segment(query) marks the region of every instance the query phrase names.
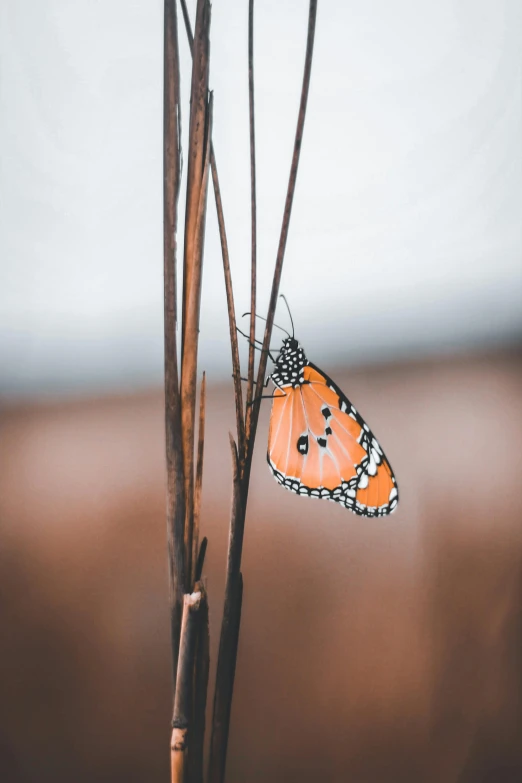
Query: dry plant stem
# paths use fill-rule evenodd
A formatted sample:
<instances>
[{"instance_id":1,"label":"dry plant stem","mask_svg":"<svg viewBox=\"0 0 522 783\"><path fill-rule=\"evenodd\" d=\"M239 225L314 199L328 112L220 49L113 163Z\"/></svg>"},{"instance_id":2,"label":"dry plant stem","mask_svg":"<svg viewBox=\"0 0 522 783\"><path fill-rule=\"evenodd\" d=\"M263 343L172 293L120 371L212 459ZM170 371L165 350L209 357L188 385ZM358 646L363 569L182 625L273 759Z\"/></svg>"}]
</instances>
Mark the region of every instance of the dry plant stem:
<instances>
[{"instance_id":1,"label":"dry plant stem","mask_svg":"<svg viewBox=\"0 0 522 783\"><path fill-rule=\"evenodd\" d=\"M307 43L301 97L290 173L281 231L266 324L262 350L260 354L256 388L261 389L265 378L268 355L268 351L270 344L284 258L294 195L304 127L309 89L313 52L317 6L317 0L310 0L309 11ZM248 483L254 443L260 408L259 399L253 406L251 427L245 471L245 479Z\"/></svg>"},{"instance_id":2,"label":"dry plant stem","mask_svg":"<svg viewBox=\"0 0 522 783\"><path fill-rule=\"evenodd\" d=\"M239 597L242 581L240 572L246 507L252 458L260 406L259 401L252 406L246 457L243 469L238 477L237 451L234 467L234 489L230 531L223 621L221 631L216 677L209 772L209 783L224 783L229 723L233 692L235 666L239 630L241 601ZM302 91L287 194L263 345L260 357L256 388L261 389L265 377L268 353L272 331L292 206L305 118L310 79L317 7L317 0L310 0L307 42Z\"/></svg>"},{"instance_id":3,"label":"dry plant stem","mask_svg":"<svg viewBox=\"0 0 522 783\"><path fill-rule=\"evenodd\" d=\"M198 0L191 89L191 106L188 151L187 195L185 229L184 281L183 302L181 380L181 411L185 489L185 520L184 537L186 578L190 578L192 571L192 536L194 493L194 455L197 358L199 327L205 217L208 176L211 104L208 97L210 3L206 0Z\"/></svg>"},{"instance_id":4,"label":"dry plant stem","mask_svg":"<svg viewBox=\"0 0 522 783\"><path fill-rule=\"evenodd\" d=\"M205 720L209 671L209 618L207 597L203 586L200 582L195 588L201 591L202 596L200 606L195 661L194 684L194 713L191 730L189 754L189 776L190 783L203 783L203 766L204 752Z\"/></svg>"},{"instance_id":5,"label":"dry plant stem","mask_svg":"<svg viewBox=\"0 0 522 783\"><path fill-rule=\"evenodd\" d=\"M242 579L240 571L246 504L254 442L259 414L259 403L249 406L247 411L249 438L245 441L241 424L243 416L235 313L225 228L214 152L211 145L210 156L222 245L230 329L237 416L239 454L245 457L243 464L240 468L238 451L233 443L234 477L224 614L221 632L214 704L209 773L209 783L222 783L224 776L229 725L242 600ZM278 294L296 179L304 122L310 77L317 5L317 0L310 0L308 34L302 93L289 182L266 327L257 378L257 388L261 388L266 371L267 358ZM196 19L196 43L192 48L190 25L185 0L181 1L189 42L196 58L198 32ZM251 132L253 131L253 90L251 86ZM251 43L250 20L249 27L249 67L252 62ZM251 161L255 153L251 146ZM252 278L255 286L255 276L252 270ZM254 10L251 5L250 19ZM257 263L253 253L253 264ZM255 305L250 308L255 313Z\"/></svg>"},{"instance_id":6,"label":"dry plant stem","mask_svg":"<svg viewBox=\"0 0 522 783\"><path fill-rule=\"evenodd\" d=\"M210 155L210 161L215 198L223 261L230 335L232 358L234 388L236 412L236 422L237 434L240 451L245 449L243 405L239 351L236 327L236 321L228 246L217 167L213 145L211 140ZM193 53L193 37L191 29L189 16L185 0L180 0L183 14L188 42L191 53Z\"/></svg>"},{"instance_id":7,"label":"dry plant stem","mask_svg":"<svg viewBox=\"0 0 522 783\"><path fill-rule=\"evenodd\" d=\"M239 458L236 446L230 434L233 470L233 493L231 515L225 604L221 630L220 643L214 701L208 783L221 783L224 779L233 687L237 654L243 589L242 575L236 567L239 541L237 526L243 527L244 511L241 486Z\"/></svg>"},{"instance_id":8,"label":"dry plant stem","mask_svg":"<svg viewBox=\"0 0 522 783\"><path fill-rule=\"evenodd\" d=\"M192 33L190 19L187 6L185 0L180 0L184 21L187 37L191 53L192 55L193 43L193 35Z\"/></svg>"},{"instance_id":9,"label":"dry plant stem","mask_svg":"<svg viewBox=\"0 0 522 783\"><path fill-rule=\"evenodd\" d=\"M187 595L197 571L201 571L206 545L205 538L197 559L203 459L205 400L205 377L201 388L196 478L194 483L194 451L197 356L203 251L210 157L212 100L208 93L210 3L206 0L198 0L195 53L192 77L183 297L181 379L179 385L176 340L176 252L177 206L181 172L180 155L179 62L175 0L165 0L164 191L165 323L165 363L166 441L168 480L167 509L173 652L175 691L171 748L172 780L181 783L187 781L202 783L205 712L209 665L208 610L206 595L201 584L195 594ZM189 741L192 747L186 762Z\"/></svg>"},{"instance_id":10,"label":"dry plant stem","mask_svg":"<svg viewBox=\"0 0 522 783\"><path fill-rule=\"evenodd\" d=\"M171 739L171 783L184 783L187 753L189 745L189 732L193 715L193 689L195 656L197 643L199 612L201 604L202 593L200 591L184 595L177 676L172 723L173 729Z\"/></svg>"},{"instance_id":11,"label":"dry plant stem","mask_svg":"<svg viewBox=\"0 0 522 783\"><path fill-rule=\"evenodd\" d=\"M231 344L236 414L236 423L240 455L245 449L245 433L243 413L243 401L241 383L241 376L234 300L227 240L217 168L214 155L212 149L211 156L212 175L221 243L229 323L229 328Z\"/></svg>"},{"instance_id":12,"label":"dry plant stem","mask_svg":"<svg viewBox=\"0 0 522 783\"><path fill-rule=\"evenodd\" d=\"M196 257L202 261L198 266L198 274L197 285L200 294L193 300L191 291L188 302L190 311L197 311L197 320L198 324L195 336L196 351L195 362L197 372L197 349L199 330L199 317L202 267L204 244L209 168L210 142L210 136L212 125L213 99L211 94L208 101L207 128L202 184L196 227ZM204 444L204 409L200 408L200 421L203 431L198 433L198 460L196 466L196 479L194 489L192 520L188 520L189 528L187 543L187 550L189 554L189 559L186 570L193 576L195 570L199 531L199 523ZM192 445L192 457L194 450ZM205 381L203 377L203 386Z\"/></svg>"},{"instance_id":13,"label":"dry plant stem","mask_svg":"<svg viewBox=\"0 0 522 783\"><path fill-rule=\"evenodd\" d=\"M199 581L201 579L204 562L208 541L207 537L204 537L201 543L196 564L195 581Z\"/></svg>"},{"instance_id":14,"label":"dry plant stem","mask_svg":"<svg viewBox=\"0 0 522 783\"><path fill-rule=\"evenodd\" d=\"M252 411L251 406L254 388L255 336L256 287L257 277L257 219L256 196L256 169L255 146L254 77L253 48L254 16L254 0L249 1L248 61L250 151L251 189L251 270L250 339L248 359L248 372L246 412L245 437L248 442L250 432ZM241 462L245 460L246 455L240 448Z\"/></svg>"},{"instance_id":15,"label":"dry plant stem","mask_svg":"<svg viewBox=\"0 0 522 783\"><path fill-rule=\"evenodd\" d=\"M167 489L167 532L170 592L171 637L174 686L176 677L183 594L185 590L184 519L184 492L183 461L181 443L181 408L179 388L176 336L177 321L176 292L176 237L178 218L177 207L181 177L180 150L179 62L176 7L175 0L165 0L164 9L164 305L165 337L165 402Z\"/></svg>"},{"instance_id":16,"label":"dry plant stem","mask_svg":"<svg viewBox=\"0 0 522 783\"><path fill-rule=\"evenodd\" d=\"M225 776L232 701L231 695L233 691L237 657L243 594L243 576L239 572L234 589L231 593L232 597L223 616L222 627L226 626L228 630L225 636L224 646L220 648L224 663L221 672L221 680L223 687L215 690L214 705L214 715L212 727L208 783L223 783Z\"/></svg>"},{"instance_id":17,"label":"dry plant stem","mask_svg":"<svg viewBox=\"0 0 522 783\"><path fill-rule=\"evenodd\" d=\"M194 245L196 241L195 232L195 223L198 209L201 184L201 178L205 153L206 115L208 91L209 67L210 2L206 0L198 0L196 16L195 37L192 49L193 58L191 88L189 137L188 148L187 192L185 230L184 285L183 292L183 324L185 320L185 316L192 283Z\"/></svg>"},{"instance_id":18,"label":"dry plant stem","mask_svg":"<svg viewBox=\"0 0 522 783\"><path fill-rule=\"evenodd\" d=\"M196 571L198 558L199 536L199 529L201 506L202 480L203 474L204 441L205 427L206 378L205 372L203 375L200 390L199 425L198 426L198 441L194 498L193 524L192 543L192 568L191 583L194 584L196 580Z\"/></svg>"}]
</instances>

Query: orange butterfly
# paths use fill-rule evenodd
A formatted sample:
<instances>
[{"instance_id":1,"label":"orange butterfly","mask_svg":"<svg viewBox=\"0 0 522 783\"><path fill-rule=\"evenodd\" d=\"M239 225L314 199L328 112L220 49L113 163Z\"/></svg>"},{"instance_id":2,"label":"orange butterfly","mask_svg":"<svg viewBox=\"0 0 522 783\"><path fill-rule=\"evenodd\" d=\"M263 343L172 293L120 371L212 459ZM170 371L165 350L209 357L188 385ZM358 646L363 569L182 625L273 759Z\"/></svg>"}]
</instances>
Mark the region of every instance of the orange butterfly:
<instances>
[{"instance_id":1,"label":"orange butterfly","mask_svg":"<svg viewBox=\"0 0 522 783\"><path fill-rule=\"evenodd\" d=\"M290 336L284 340L270 378L276 387L271 413L267 459L276 480L286 488L298 494L335 501L359 515L373 517L389 515L398 504L398 486L391 467L382 449L366 423L337 385L323 372L309 361L297 340Z\"/></svg>"}]
</instances>

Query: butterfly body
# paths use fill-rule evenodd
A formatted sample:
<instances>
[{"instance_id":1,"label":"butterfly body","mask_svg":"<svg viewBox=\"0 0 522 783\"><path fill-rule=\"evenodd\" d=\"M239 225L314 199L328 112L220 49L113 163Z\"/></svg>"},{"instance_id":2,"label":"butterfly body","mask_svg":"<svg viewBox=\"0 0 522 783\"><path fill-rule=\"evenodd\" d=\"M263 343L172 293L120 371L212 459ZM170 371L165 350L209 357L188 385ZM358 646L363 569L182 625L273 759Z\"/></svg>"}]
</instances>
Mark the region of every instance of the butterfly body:
<instances>
[{"instance_id":1,"label":"butterfly body","mask_svg":"<svg viewBox=\"0 0 522 783\"><path fill-rule=\"evenodd\" d=\"M270 377L274 384L279 388L283 388L286 386L299 387L304 381L304 368L308 363L305 353L301 346L295 338L289 337L283 341L283 345L278 358L275 364L275 368Z\"/></svg>"},{"instance_id":2,"label":"butterfly body","mask_svg":"<svg viewBox=\"0 0 522 783\"><path fill-rule=\"evenodd\" d=\"M271 417L267 460L276 480L286 488L301 495L332 500L363 516L385 516L394 510L398 501L398 488L392 469L379 443L358 412L337 385L324 373L307 359L305 352L293 336L284 340L271 377L275 387Z\"/></svg>"}]
</instances>

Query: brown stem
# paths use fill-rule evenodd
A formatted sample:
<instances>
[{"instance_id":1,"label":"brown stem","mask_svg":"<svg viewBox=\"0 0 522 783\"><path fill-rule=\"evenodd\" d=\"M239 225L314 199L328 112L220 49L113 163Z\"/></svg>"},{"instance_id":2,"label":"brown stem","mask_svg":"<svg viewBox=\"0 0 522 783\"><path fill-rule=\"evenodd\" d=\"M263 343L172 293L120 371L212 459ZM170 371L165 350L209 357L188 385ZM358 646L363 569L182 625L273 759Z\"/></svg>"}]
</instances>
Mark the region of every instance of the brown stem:
<instances>
[{"instance_id":1,"label":"brown stem","mask_svg":"<svg viewBox=\"0 0 522 783\"><path fill-rule=\"evenodd\" d=\"M228 248L217 168L215 161L214 153L212 148L211 158L212 175L221 243L229 323L229 329L231 345L236 414L236 422L239 452L243 453L245 446L245 437L240 365L234 300Z\"/></svg>"},{"instance_id":2,"label":"brown stem","mask_svg":"<svg viewBox=\"0 0 522 783\"><path fill-rule=\"evenodd\" d=\"M193 691L195 656L197 644L199 612L201 604L202 593L200 591L184 595L177 676L172 723L173 729L171 739L171 783L184 783L187 753L190 739L189 732L192 723L193 713Z\"/></svg>"},{"instance_id":3,"label":"brown stem","mask_svg":"<svg viewBox=\"0 0 522 783\"><path fill-rule=\"evenodd\" d=\"M208 98L210 5L209 0L198 0L191 89L191 106L189 135L185 239L181 375L181 411L185 489L185 521L184 534L186 579L191 575L194 497L194 460L195 414L197 375L197 361L206 202L208 178L209 148L212 103Z\"/></svg>"},{"instance_id":4,"label":"brown stem","mask_svg":"<svg viewBox=\"0 0 522 783\"><path fill-rule=\"evenodd\" d=\"M209 783L223 783L225 773L228 733L232 700L241 608L242 580L240 572L244 532L245 512L248 493L251 463L259 414L259 401L251 406L252 410L245 463L241 474L236 451L233 447L234 477L233 503L230 529L224 609L216 676L209 771ZM317 5L317 0L310 0L307 43L301 99L286 201L273 281L272 290L262 351L260 357L256 388L261 390L265 375L268 352L278 294L295 186L306 111L312 61Z\"/></svg>"},{"instance_id":5,"label":"brown stem","mask_svg":"<svg viewBox=\"0 0 522 783\"><path fill-rule=\"evenodd\" d=\"M199 532L201 505L201 501L203 470L205 419L206 385L206 376L204 372L203 375L200 390L199 425L198 428L198 441L194 498L193 526L192 545L192 570L191 583L194 584L197 578L196 573L199 544Z\"/></svg>"},{"instance_id":6,"label":"brown stem","mask_svg":"<svg viewBox=\"0 0 522 783\"><path fill-rule=\"evenodd\" d=\"M185 589L184 513L185 504L182 449L181 444L181 408L179 387L176 336L177 325L176 270L178 212L177 207L181 177L180 148L179 61L176 8L175 0L165 0L164 12L164 272L165 373L165 407L167 486L167 530L170 594L171 634L172 658L174 685L176 677L183 594Z\"/></svg>"},{"instance_id":7,"label":"brown stem","mask_svg":"<svg viewBox=\"0 0 522 783\"><path fill-rule=\"evenodd\" d=\"M209 783L221 783L224 779L230 719L240 623L243 587L242 575L239 570L241 553L244 512L241 489L239 456L233 439L230 434L233 470L233 494L230 523L226 589L224 611L221 630L214 700L209 769Z\"/></svg>"},{"instance_id":8,"label":"brown stem","mask_svg":"<svg viewBox=\"0 0 522 783\"><path fill-rule=\"evenodd\" d=\"M190 783L203 783L205 720L209 671L209 618L207 596L201 581L195 586L201 593L201 601L200 605L195 658L194 687L194 713L191 730L189 754L189 777Z\"/></svg>"},{"instance_id":9,"label":"brown stem","mask_svg":"<svg viewBox=\"0 0 522 783\"><path fill-rule=\"evenodd\" d=\"M251 196L251 272L250 339L248 359L248 372L245 435L246 442L250 436L252 409L251 403L253 398L255 350L254 346L255 334L256 286L257 280L257 218L256 195L256 168L255 145L254 80L253 43L254 21L254 0L249 0L249 23L248 64L249 86L249 112L250 146ZM246 453L240 452L242 464L246 457Z\"/></svg>"},{"instance_id":10,"label":"brown stem","mask_svg":"<svg viewBox=\"0 0 522 783\"><path fill-rule=\"evenodd\" d=\"M200 546L196 564L195 575L195 581L200 581L202 576L202 572L205 558L208 541L207 537L203 537L202 541Z\"/></svg>"},{"instance_id":11,"label":"brown stem","mask_svg":"<svg viewBox=\"0 0 522 783\"><path fill-rule=\"evenodd\" d=\"M185 0L180 0L185 27L188 41L190 50L192 55L193 47L193 37L188 9Z\"/></svg>"},{"instance_id":12,"label":"brown stem","mask_svg":"<svg viewBox=\"0 0 522 783\"><path fill-rule=\"evenodd\" d=\"M268 351L270 344L284 258L295 188L305 120L310 80L313 52L317 6L317 0L310 0L309 11L307 43L301 97L289 180L274 274L262 349L259 362L256 388L260 390L265 379ZM256 401L253 406L249 443L244 478L248 484L255 437L258 422L260 407L260 401Z\"/></svg>"},{"instance_id":13,"label":"brown stem","mask_svg":"<svg viewBox=\"0 0 522 783\"><path fill-rule=\"evenodd\" d=\"M220 188L214 149L212 141L211 140L210 161L215 198L222 253L224 272L231 346L236 415L236 424L238 441L240 452L245 450L243 403L241 383L241 376L235 312L228 246ZM180 0L185 23L186 32L190 50L193 54L193 37L191 29L189 16L185 0Z\"/></svg>"},{"instance_id":14,"label":"brown stem","mask_svg":"<svg viewBox=\"0 0 522 783\"><path fill-rule=\"evenodd\" d=\"M221 631L214 703L209 771L209 783L223 783L224 778L242 599L242 578L240 569L244 531L245 513L254 443L259 415L259 403L247 407L248 442L244 440L242 399L235 315L228 251L214 150L211 145L210 157L223 253L231 341L239 452L232 440L234 475L224 613ZM266 371L267 359L286 245L300 153L310 78L317 6L317 0L310 0L307 45L301 99L290 175L267 320L257 379L257 388L261 388ZM253 87L253 2L250 0L249 27L249 81L251 137L252 212L253 216L252 237L252 279L250 336L255 316L255 270L256 264L255 235L255 153ZM181 1L189 42L195 60L197 55L197 33L193 47L185 0ZM252 361L249 353L249 370Z\"/></svg>"}]
</instances>

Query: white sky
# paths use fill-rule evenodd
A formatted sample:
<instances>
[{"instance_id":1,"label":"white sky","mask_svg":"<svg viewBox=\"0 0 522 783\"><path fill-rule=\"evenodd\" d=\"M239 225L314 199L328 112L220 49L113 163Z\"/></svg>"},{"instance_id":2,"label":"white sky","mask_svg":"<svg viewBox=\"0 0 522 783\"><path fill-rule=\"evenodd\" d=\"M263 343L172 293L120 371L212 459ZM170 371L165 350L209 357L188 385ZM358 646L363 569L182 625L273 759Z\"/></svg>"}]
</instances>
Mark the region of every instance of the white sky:
<instances>
[{"instance_id":1,"label":"white sky","mask_svg":"<svg viewBox=\"0 0 522 783\"><path fill-rule=\"evenodd\" d=\"M522 334L522 97L522 4L517 0L349 0L319 0L315 55L304 141L282 285L292 307L297 336L315 363L366 361L514 338ZM161 382L163 341L162 276L162 1L138 0L1 0L0 11L0 392L18 394L133 386ZM281 220L300 91L308 9L308 0L257 0L255 52L258 171L260 305L266 307ZM215 92L214 138L225 208L238 310L248 310L250 226L247 91L247 0L214 0L212 15L211 86ZM206 248L200 362L216 378L231 372L222 269L212 190ZM183 86L186 94L190 80L189 57L181 25ZM286 313L281 309L277 319L287 326Z\"/></svg>"}]
</instances>

